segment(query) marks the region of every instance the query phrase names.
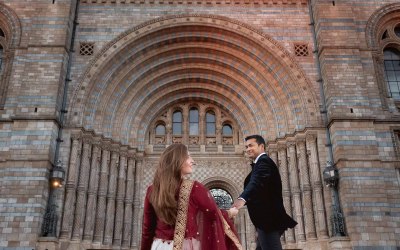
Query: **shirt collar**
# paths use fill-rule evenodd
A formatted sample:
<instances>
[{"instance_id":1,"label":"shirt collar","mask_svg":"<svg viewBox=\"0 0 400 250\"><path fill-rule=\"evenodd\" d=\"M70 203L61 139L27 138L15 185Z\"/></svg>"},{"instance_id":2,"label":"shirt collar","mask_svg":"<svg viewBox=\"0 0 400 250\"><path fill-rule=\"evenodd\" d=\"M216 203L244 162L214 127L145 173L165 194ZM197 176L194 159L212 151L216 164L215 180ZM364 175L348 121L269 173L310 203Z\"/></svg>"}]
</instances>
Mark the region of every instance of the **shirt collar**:
<instances>
[{"instance_id":1,"label":"shirt collar","mask_svg":"<svg viewBox=\"0 0 400 250\"><path fill-rule=\"evenodd\" d=\"M257 163L258 159L263 155L266 155L266 153L264 152L259 155L258 154L257 158L252 162Z\"/></svg>"}]
</instances>

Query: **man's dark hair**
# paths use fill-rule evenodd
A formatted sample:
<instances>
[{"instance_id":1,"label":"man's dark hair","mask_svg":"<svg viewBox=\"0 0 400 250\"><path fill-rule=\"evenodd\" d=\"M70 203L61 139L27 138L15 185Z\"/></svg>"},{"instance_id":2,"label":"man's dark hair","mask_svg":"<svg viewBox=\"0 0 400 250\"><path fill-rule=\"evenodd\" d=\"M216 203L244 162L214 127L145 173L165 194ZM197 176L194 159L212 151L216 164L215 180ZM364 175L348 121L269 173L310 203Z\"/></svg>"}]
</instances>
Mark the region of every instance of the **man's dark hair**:
<instances>
[{"instance_id":1,"label":"man's dark hair","mask_svg":"<svg viewBox=\"0 0 400 250\"><path fill-rule=\"evenodd\" d=\"M262 136L258 135L252 135L245 137L245 141L252 139L255 139L257 144L260 145L260 144L264 145L264 149L265 147L265 143L266 145L264 138Z\"/></svg>"}]
</instances>

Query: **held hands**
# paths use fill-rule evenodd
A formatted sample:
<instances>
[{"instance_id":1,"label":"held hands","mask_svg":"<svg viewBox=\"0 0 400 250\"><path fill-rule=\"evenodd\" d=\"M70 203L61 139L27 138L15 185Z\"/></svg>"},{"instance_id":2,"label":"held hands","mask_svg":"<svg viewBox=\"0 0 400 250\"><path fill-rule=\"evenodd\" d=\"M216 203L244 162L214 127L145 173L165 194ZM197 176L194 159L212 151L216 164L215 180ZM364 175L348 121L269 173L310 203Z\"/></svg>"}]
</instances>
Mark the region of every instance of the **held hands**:
<instances>
[{"instance_id":1,"label":"held hands","mask_svg":"<svg viewBox=\"0 0 400 250\"><path fill-rule=\"evenodd\" d=\"M243 207L245 205L245 201L241 199L237 199L237 201L236 199L232 207L239 209Z\"/></svg>"},{"instance_id":2,"label":"held hands","mask_svg":"<svg viewBox=\"0 0 400 250\"><path fill-rule=\"evenodd\" d=\"M234 207L230 208L229 210L227 210L229 218L233 218L237 215L239 211L236 207Z\"/></svg>"}]
</instances>

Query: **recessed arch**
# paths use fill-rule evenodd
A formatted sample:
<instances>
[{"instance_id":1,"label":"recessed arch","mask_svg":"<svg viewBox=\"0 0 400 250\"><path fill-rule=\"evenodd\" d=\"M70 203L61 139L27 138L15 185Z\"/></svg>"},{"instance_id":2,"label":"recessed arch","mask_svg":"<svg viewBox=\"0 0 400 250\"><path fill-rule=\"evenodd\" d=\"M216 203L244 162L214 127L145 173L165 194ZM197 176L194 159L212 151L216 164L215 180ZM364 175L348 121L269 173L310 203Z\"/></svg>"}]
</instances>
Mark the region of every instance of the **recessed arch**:
<instances>
[{"instance_id":1,"label":"recessed arch","mask_svg":"<svg viewBox=\"0 0 400 250\"><path fill-rule=\"evenodd\" d=\"M318 113L318 103L313 87L289 53L277 42L267 35L248 25L225 17L205 15L181 15L164 17L144 23L125 32L106 46L96 55L83 75L72 97L68 122L73 126L82 126L131 145L143 147L145 135L151 121L151 115L155 115L162 105L188 98L198 98L209 101L214 101L222 106L226 105L244 133L259 133L271 139L308 127L317 126L321 123Z\"/></svg>"},{"instance_id":2,"label":"recessed arch","mask_svg":"<svg viewBox=\"0 0 400 250\"><path fill-rule=\"evenodd\" d=\"M218 188L220 188L226 191L234 198L239 197L240 193L239 189L232 180L229 179L225 177L219 176L215 177L213 177L206 179L202 181L202 184L209 189Z\"/></svg>"},{"instance_id":3,"label":"recessed arch","mask_svg":"<svg viewBox=\"0 0 400 250\"><path fill-rule=\"evenodd\" d=\"M0 2L0 26L2 30L7 41L7 48L16 48L20 45L21 37L21 25L18 17L16 13L10 8L4 4Z\"/></svg>"}]
</instances>

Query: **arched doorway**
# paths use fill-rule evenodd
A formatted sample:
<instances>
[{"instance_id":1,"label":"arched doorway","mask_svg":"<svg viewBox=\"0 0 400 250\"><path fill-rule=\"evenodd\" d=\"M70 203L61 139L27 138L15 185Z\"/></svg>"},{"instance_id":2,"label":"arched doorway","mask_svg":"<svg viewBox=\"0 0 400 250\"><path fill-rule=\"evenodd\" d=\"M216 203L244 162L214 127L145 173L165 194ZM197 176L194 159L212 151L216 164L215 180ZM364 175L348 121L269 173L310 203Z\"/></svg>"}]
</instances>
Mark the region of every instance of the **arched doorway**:
<instances>
[{"instance_id":1,"label":"arched doorway","mask_svg":"<svg viewBox=\"0 0 400 250\"><path fill-rule=\"evenodd\" d=\"M102 49L100 53L93 59L75 90L70 102L68 122L71 128L90 130L101 137L101 144L110 145L101 150L109 156L104 161L111 176L119 176L108 188L112 201L103 201L102 207L119 200L116 209L110 205L110 211L118 211L114 221L108 218L104 223L116 224L114 231L99 232L99 241L106 245L122 242L123 246L137 247L141 242L132 235L139 235L144 194L147 186L151 183L159 156L164 148L173 143L185 143L197 163L192 178L204 183L212 177L217 182L225 181L235 188L233 192L221 186L215 186L227 191L232 197L237 197L243 181L249 170L243 151L243 137L250 134L261 134L268 140L283 138L297 130L320 125L318 107L313 88L290 54L269 36L243 23L220 16L184 15L164 17L145 23L125 32ZM241 233L242 242L249 247L254 240L254 230L244 211L236 223ZM133 217L133 225L127 235L120 236L120 231L125 232L121 214ZM118 192L129 186L134 190L134 200ZM80 238L79 221L72 225L72 237ZM68 221L63 226L63 237L70 237L71 226ZM71 186L69 206L75 206L73 194L75 187ZM131 215L124 213L128 203ZM94 146L94 142L83 142L84 153L86 143ZM134 178L127 176L134 170ZM104 214L109 210L103 209L100 213ZM81 161L88 166L89 160ZM81 204L80 211L86 210ZM89 149L84 156L91 153ZM133 180L129 185L127 179Z\"/></svg>"}]
</instances>

